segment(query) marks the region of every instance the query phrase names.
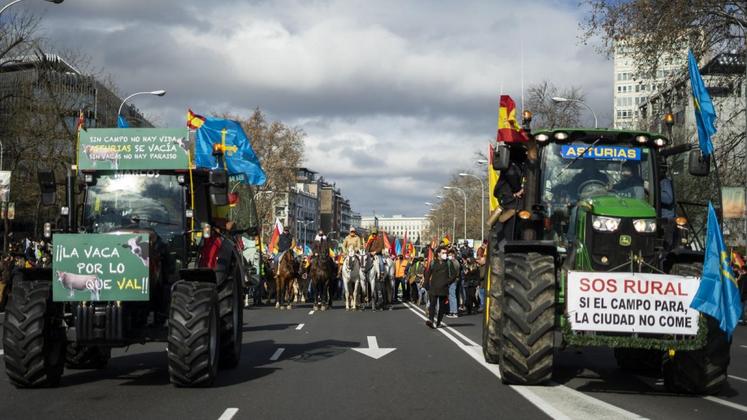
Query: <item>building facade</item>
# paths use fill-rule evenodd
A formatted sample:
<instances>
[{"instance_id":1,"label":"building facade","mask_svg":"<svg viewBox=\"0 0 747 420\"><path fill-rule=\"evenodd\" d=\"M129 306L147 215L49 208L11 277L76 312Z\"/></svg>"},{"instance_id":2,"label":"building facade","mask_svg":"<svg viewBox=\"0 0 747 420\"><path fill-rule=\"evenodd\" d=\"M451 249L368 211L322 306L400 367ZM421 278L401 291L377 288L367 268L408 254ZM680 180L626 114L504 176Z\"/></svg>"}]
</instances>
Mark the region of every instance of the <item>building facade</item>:
<instances>
[{"instance_id":1,"label":"building facade","mask_svg":"<svg viewBox=\"0 0 747 420\"><path fill-rule=\"evenodd\" d=\"M613 75L614 79L613 88L614 105L613 110L613 128L618 129L634 129L638 127L641 118L639 106L660 88L666 86L684 67L686 57L685 53L680 57L666 57L660 61L655 75L648 77L642 75L641 66L635 60L623 44L615 48L613 60Z\"/></svg>"},{"instance_id":2,"label":"building facade","mask_svg":"<svg viewBox=\"0 0 747 420\"><path fill-rule=\"evenodd\" d=\"M419 239L425 237L426 233L429 229L429 220L425 217L408 217L401 215L393 215L392 217L372 216L365 216L361 218L361 227L369 232L371 228L376 227L380 230L384 231L389 235L398 238L403 238L406 234L409 241L415 242Z\"/></svg>"}]
</instances>

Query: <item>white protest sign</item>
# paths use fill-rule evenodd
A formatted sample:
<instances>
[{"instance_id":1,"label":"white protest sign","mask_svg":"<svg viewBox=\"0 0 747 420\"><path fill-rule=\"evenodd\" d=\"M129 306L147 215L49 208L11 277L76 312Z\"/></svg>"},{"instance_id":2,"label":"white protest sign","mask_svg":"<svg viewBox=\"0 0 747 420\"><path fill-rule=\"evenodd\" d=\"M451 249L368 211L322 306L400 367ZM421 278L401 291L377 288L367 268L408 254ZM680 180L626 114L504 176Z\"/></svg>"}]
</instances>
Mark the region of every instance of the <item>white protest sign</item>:
<instances>
[{"instance_id":1,"label":"white protest sign","mask_svg":"<svg viewBox=\"0 0 747 420\"><path fill-rule=\"evenodd\" d=\"M699 278L672 275L637 273L613 273L569 271L567 281L567 312L573 331L592 331L689 335L697 334L699 312L689 307L699 285Z\"/></svg>"}]
</instances>

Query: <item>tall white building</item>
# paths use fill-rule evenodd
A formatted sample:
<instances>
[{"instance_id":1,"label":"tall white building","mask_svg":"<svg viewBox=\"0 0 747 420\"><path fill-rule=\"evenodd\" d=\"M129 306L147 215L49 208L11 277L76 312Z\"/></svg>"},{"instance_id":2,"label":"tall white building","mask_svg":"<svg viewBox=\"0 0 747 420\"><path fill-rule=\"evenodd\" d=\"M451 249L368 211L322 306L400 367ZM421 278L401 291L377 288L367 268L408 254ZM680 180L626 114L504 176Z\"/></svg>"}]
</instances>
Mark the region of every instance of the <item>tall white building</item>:
<instances>
[{"instance_id":1,"label":"tall white building","mask_svg":"<svg viewBox=\"0 0 747 420\"><path fill-rule=\"evenodd\" d=\"M660 60L655 77L645 78L641 76L640 65L628 52L623 44L615 48L613 71L614 82L613 89L614 102L613 127L617 129L638 129L641 116L639 106L645 102L651 95L663 86L668 85L675 75L679 73L683 68L686 58L685 52L676 57L665 57Z\"/></svg>"},{"instance_id":2,"label":"tall white building","mask_svg":"<svg viewBox=\"0 0 747 420\"><path fill-rule=\"evenodd\" d=\"M402 238L407 234L408 241L415 241L419 238L424 238L429 228L429 222L427 218L423 217L406 217L402 215L393 215L392 217L370 216L365 216L361 218L361 227L369 231L375 226L384 231L391 236Z\"/></svg>"}]
</instances>

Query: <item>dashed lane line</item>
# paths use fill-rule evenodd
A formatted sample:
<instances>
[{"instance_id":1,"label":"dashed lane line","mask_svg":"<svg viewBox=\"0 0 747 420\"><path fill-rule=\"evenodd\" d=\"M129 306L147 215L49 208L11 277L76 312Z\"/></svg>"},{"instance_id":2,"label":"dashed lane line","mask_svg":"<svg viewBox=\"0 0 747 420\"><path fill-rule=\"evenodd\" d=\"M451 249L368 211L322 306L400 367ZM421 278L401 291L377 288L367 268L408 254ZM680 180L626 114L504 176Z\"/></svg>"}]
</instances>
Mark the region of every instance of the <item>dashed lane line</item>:
<instances>
[{"instance_id":1,"label":"dashed lane line","mask_svg":"<svg viewBox=\"0 0 747 420\"><path fill-rule=\"evenodd\" d=\"M304 326L305 324L302 323L300 324L296 327L296 330L301 330Z\"/></svg>"},{"instance_id":2,"label":"dashed lane line","mask_svg":"<svg viewBox=\"0 0 747 420\"><path fill-rule=\"evenodd\" d=\"M308 315L313 315L315 311L314 310L310 310L312 311L309 311Z\"/></svg>"},{"instance_id":3,"label":"dashed lane line","mask_svg":"<svg viewBox=\"0 0 747 420\"><path fill-rule=\"evenodd\" d=\"M747 407L730 401L711 396L703 396L702 398L709 401L722 405L741 411L747 413Z\"/></svg>"},{"instance_id":4,"label":"dashed lane line","mask_svg":"<svg viewBox=\"0 0 747 420\"><path fill-rule=\"evenodd\" d=\"M747 349L747 345L740 345L740 347Z\"/></svg>"},{"instance_id":5,"label":"dashed lane line","mask_svg":"<svg viewBox=\"0 0 747 420\"><path fill-rule=\"evenodd\" d=\"M281 347L276 350L270 358L270 361L275 361L279 359L280 356L284 351L286 349Z\"/></svg>"},{"instance_id":6,"label":"dashed lane line","mask_svg":"<svg viewBox=\"0 0 747 420\"><path fill-rule=\"evenodd\" d=\"M231 420L236 414L239 410L238 408L227 408L218 419L219 420Z\"/></svg>"},{"instance_id":7,"label":"dashed lane line","mask_svg":"<svg viewBox=\"0 0 747 420\"><path fill-rule=\"evenodd\" d=\"M4 355L4 349L0 349L0 355Z\"/></svg>"},{"instance_id":8,"label":"dashed lane line","mask_svg":"<svg viewBox=\"0 0 747 420\"><path fill-rule=\"evenodd\" d=\"M745 382L747 382L747 379L745 378L740 377L732 375L728 375L728 377L733 379Z\"/></svg>"},{"instance_id":9,"label":"dashed lane line","mask_svg":"<svg viewBox=\"0 0 747 420\"><path fill-rule=\"evenodd\" d=\"M532 387L509 385L509 387L518 393L550 417L556 419L594 418L643 419L643 417L560 384L551 384L551 386L541 387ZM485 362L482 352L482 347L478 345L466 345L460 342L454 335L454 327L443 326L437 330L455 344L487 370L500 379L500 372L497 365L492 365ZM428 319L419 311L408 304L404 304L423 321Z\"/></svg>"}]
</instances>

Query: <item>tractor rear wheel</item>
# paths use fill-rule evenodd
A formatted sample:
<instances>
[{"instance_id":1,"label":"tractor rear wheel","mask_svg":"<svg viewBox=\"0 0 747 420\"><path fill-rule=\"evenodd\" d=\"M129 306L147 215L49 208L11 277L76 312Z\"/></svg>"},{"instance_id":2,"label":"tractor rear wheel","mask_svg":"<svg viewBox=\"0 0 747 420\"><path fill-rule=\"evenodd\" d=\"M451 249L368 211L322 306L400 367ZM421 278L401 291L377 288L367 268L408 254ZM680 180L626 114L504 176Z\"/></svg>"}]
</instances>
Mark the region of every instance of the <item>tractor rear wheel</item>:
<instances>
[{"instance_id":1,"label":"tractor rear wheel","mask_svg":"<svg viewBox=\"0 0 747 420\"><path fill-rule=\"evenodd\" d=\"M50 281L25 281L20 274L14 276L13 287L6 310L3 339L5 367L11 383L19 388L53 387L58 385L64 369L65 357L65 331L61 322L62 318L61 307L52 302L52 285Z\"/></svg>"},{"instance_id":2,"label":"tractor rear wheel","mask_svg":"<svg viewBox=\"0 0 747 420\"><path fill-rule=\"evenodd\" d=\"M67 344L66 353L66 367L73 369L100 369L105 368L111 357L111 348L98 346L86 346L71 342Z\"/></svg>"},{"instance_id":3,"label":"tractor rear wheel","mask_svg":"<svg viewBox=\"0 0 747 420\"><path fill-rule=\"evenodd\" d=\"M220 337L216 285L206 283L179 281L173 285L169 315L168 342L168 363L171 382L177 386L189 387L210 386L217 375Z\"/></svg>"},{"instance_id":4,"label":"tractor rear wheel","mask_svg":"<svg viewBox=\"0 0 747 420\"><path fill-rule=\"evenodd\" d=\"M217 285L218 303L220 322L220 330L221 334L220 341L221 346L219 360L220 366L226 368L232 368L237 366L240 360L242 345L243 325L242 282L241 271L239 266L239 262L234 259L231 263L227 272L219 276Z\"/></svg>"},{"instance_id":5,"label":"tractor rear wheel","mask_svg":"<svg viewBox=\"0 0 747 420\"><path fill-rule=\"evenodd\" d=\"M727 371L730 360L730 348L731 342L719 326L719 322L709 315L701 314L706 318L707 332L706 343L704 347L697 350L676 352L674 356L665 361L664 368L665 383L669 389L673 391L693 394L710 395L719 393L727 381ZM702 272L702 263L692 264L674 264L670 273L688 276L700 276Z\"/></svg>"},{"instance_id":6,"label":"tractor rear wheel","mask_svg":"<svg viewBox=\"0 0 747 420\"><path fill-rule=\"evenodd\" d=\"M485 314L483 314L483 352L486 362L493 364L499 363L501 347L500 341L501 333L500 329L501 323L501 317L502 289L504 272L500 254L494 252L489 243L488 250L489 283L488 292L488 305L485 306Z\"/></svg>"},{"instance_id":7,"label":"tractor rear wheel","mask_svg":"<svg viewBox=\"0 0 747 420\"><path fill-rule=\"evenodd\" d=\"M554 257L535 253L520 254L506 253L504 259L504 270L501 328L502 346L499 367L503 381L510 384L531 385L540 384L549 380L552 376L554 357L555 275Z\"/></svg>"}]
</instances>

